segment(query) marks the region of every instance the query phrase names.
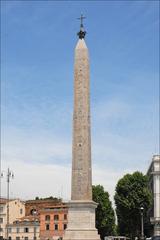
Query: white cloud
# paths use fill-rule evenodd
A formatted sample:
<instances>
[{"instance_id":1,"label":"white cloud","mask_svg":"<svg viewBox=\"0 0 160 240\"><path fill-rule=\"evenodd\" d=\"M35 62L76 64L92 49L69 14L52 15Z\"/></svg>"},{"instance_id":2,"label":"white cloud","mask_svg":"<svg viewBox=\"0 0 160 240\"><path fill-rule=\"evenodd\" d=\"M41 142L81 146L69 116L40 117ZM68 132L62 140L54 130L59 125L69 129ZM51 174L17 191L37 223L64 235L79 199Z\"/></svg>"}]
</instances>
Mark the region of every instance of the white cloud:
<instances>
[{"instance_id":1,"label":"white cloud","mask_svg":"<svg viewBox=\"0 0 160 240\"><path fill-rule=\"evenodd\" d=\"M57 105L54 114L54 124L56 124L56 131L52 131L44 127L40 123L36 128L36 110L34 116L35 119L31 128L24 127L20 125L5 126L2 133L2 167L4 171L9 166L15 173L15 178L12 182L11 192L13 197L28 198L33 198L38 195L43 197L52 195L57 196L61 196L66 199L70 198L71 161L72 157L71 124L69 129L68 123L71 119L63 117L68 114L64 112L64 106ZM129 120L132 115L133 106L119 101L111 100L107 103L105 102L97 103L93 112L92 141L93 180L93 184L102 184L110 194L112 201L116 184L119 178L128 172L139 170L145 173L149 165L153 153L153 138L151 138L149 132L146 139L146 134L143 129L140 136L138 131L131 134L120 132L117 128L121 128L121 124L110 125L116 119L121 119L122 123L127 123L126 128L130 124ZM4 178L3 181L2 195L5 195L6 190ZM41 121L45 123L46 118L44 113L44 120L42 115ZM143 123L143 119L141 119L141 124ZM150 144L150 140L152 139L152 144Z\"/></svg>"},{"instance_id":2,"label":"white cloud","mask_svg":"<svg viewBox=\"0 0 160 240\"><path fill-rule=\"evenodd\" d=\"M31 199L37 196L41 197L52 196L61 197L65 200L70 200L71 190L71 165L60 166L57 164L33 164L29 162L15 161L10 164L10 168L14 173L15 176L13 180L11 180L10 187L11 185L10 193L10 197L17 197L23 199ZM104 186L105 190L109 192L111 200L113 201L115 186L119 178L123 176L126 173L131 172L131 170L127 169L123 171L119 171L118 169L112 169L112 166L105 169L93 164L93 184L100 184ZM6 196L6 179L2 178L2 196ZM7 169L7 163L3 163L3 169Z\"/></svg>"},{"instance_id":3,"label":"white cloud","mask_svg":"<svg viewBox=\"0 0 160 240\"><path fill-rule=\"evenodd\" d=\"M11 163L10 164L10 168L14 173L15 177L14 178L11 182L11 188L10 193L11 197L18 197L24 199L31 199L37 197L35 196L43 197L50 196L63 197L64 199L68 199L70 195L70 169L72 169L68 166L61 166L53 164L33 164L29 162L15 161ZM2 195L6 195L5 180L4 178L2 181ZM7 164L3 162L3 169L7 169Z\"/></svg>"}]
</instances>

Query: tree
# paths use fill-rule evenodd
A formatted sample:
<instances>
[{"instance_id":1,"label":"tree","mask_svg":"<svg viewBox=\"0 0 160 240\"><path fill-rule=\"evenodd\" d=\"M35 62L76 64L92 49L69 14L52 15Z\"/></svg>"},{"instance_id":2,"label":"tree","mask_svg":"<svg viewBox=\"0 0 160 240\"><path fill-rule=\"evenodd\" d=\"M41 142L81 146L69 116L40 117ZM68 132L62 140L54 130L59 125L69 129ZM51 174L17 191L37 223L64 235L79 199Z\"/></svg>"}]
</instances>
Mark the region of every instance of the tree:
<instances>
[{"instance_id":1,"label":"tree","mask_svg":"<svg viewBox=\"0 0 160 240\"><path fill-rule=\"evenodd\" d=\"M104 191L104 190L103 186L99 185L95 186L92 186L93 197L93 201L94 201L99 204L98 205L96 211L96 228L98 229L98 233L99 233L102 239L104 239L104 236L110 235L114 235L115 233L115 218L114 211L112 207L111 201L109 200L109 196L108 192Z\"/></svg>"},{"instance_id":2,"label":"tree","mask_svg":"<svg viewBox=\"0 0 160 240\"><path fill-rule=\"evenodd\" d=\"M114 198L115 200L116 210L118 221L118 226L119 234L127 236L133 239L135 236L139 236L140 234L141 222L140 211L140 207L143 206L144 210L144 220L146 223L147 219L147 212L149 209L151 205L152 201L152 197L151 193L148 188L148 177L137 171L132 174L127 174L117 182L116 191Z\"/></svg>"},{"instance_id":3,"label":"tree","mask_svg":"<svg viewBox=\"0 0 160 240\"><path fill-rule=\"evenodd\" d=\"M52 200L59 203L60 202L62 202L62 199L60 198L54 197L52 196L41 198L37 196L36 195L35 200Z\"/></svg>"}]
</instances>

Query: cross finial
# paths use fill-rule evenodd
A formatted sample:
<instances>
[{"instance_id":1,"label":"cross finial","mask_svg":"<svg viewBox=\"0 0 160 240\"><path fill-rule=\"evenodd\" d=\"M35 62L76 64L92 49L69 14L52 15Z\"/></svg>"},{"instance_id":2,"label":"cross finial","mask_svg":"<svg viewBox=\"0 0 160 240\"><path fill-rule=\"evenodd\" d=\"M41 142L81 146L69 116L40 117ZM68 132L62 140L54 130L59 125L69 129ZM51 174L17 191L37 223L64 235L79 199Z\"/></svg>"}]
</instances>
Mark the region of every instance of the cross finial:
<instances>
[{"instance_id":1,"label":"cross finial","mask_svg":"<svg viewBox=\"0 0 160 240\"><path fill-rule=\"evenodd\" d=\"M81 16L78 18L77 19L81 21L81 26L83 26L83 19L87 18L83 16L83 14L81 14Z\"/></svg>"},{"instance_id":2,"label":"cross finial","mask_svg":"<svg viewBox=\"0 0 160 240\"><path fill-rule=\"evenodd\" d=\"M83 27L83 19L87 18L83 16L83 14L81 14L81 16L78 18L77 19L81 21L80 28L80 30L77 34L79 37L81 39L85 37L86 32Z\"/></svg>"}]
</instances>

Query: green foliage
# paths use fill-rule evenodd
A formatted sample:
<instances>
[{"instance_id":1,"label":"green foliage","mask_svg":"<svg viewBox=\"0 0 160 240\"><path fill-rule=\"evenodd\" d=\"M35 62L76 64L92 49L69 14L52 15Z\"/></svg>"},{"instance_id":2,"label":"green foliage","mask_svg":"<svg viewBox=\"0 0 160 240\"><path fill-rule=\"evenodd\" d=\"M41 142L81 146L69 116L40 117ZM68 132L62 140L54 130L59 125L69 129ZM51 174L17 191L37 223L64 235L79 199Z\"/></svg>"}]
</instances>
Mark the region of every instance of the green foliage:
<instances>
[{"instance_id":1,"label":"green foliage","mask_svg":"<svg viewBox=\"0 0 160 240\"><path fill-rule=\"evenodd\" d=\"M51 196L50 197L40 198L38 196L34 198L36 199L34 200L52 200L56 202L62 202L62 199L60 198L55 197Z\"/></svg>"},{"instance_id":2,"label":"green foliage","mask_svg":"<svg viewBox=\"0 0 160 240\"><path fill-rule=\"evenodd\" d=\"M114 211L112 207L111 201L109 200L109 196L108 192L104 191L104 190L103 186L99 185L95 186L92 186L93 197L93 201L94 201L99 204L98 205L96 211L96 227L98 230L98 232L103 240L104 236L110 235L114 235L115 233L115 218Z\"/></svg>"},{"instance_id":3,"label":"green foliage","mask_svg":"<svg viewBox=\"0 0 160 240\"><path fill-rule=\"evenodd\" d=\"M118 181L116 188L116 192L114 197L116 206L116 210L118 221L118 226L119 234L122 235L129 236L127 237L133 238L136 236L140 235L141 220L140 211L140 207L143 206L144 208L144 217L145 223L147 220L147 212L149 209L151 205L152 201L152 197L151 193L148 188L148 177L139 172L135 172L132 174L127 174L122 178Z\"/></svg>"}]
</instances>

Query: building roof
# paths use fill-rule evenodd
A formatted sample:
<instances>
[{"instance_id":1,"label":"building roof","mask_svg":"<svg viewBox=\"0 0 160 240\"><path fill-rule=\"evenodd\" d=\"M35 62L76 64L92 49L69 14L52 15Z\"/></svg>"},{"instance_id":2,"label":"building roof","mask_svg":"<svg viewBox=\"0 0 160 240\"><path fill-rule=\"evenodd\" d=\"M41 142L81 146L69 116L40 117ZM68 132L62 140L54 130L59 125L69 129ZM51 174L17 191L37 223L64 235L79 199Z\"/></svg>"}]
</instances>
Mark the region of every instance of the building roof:
<instances>
[{"instance_id":1,"label":"building roof","mask_svg":"<svg viewBox=\"0 0 160 240\"><path fill-rule=\"evenodd\" d=\"M0 204L6 204L8 201L8 199L6 198L0 198ZM10 199L9 198L9 202L16 201L16 200L21 202L25 203L25 201L23 201L18 198L13 198L15 199Z\"/></svg>"},{"instance_id":2,"label":"building roof","mask_svg":"<svg viewBox=\"0 0 160 240\"><path fill-rule=\"evenodd\" d=\"M50 203L59 204L63 201L60 199L54 198L52 199L42 199L32 200L28 200L27 199L26 204L35 204Z\"/></svg>"},{"instance_id":3,"label":"building roof","mask_svg":"<svg viewBox=\"0 0 160 240\"><path fill-rule=\"evenodd\" d=\"M32 224L36 222L39 223L39 219L40 220L38 215L34 216L32 215L28 215L30 216L26 216L16 219L13 223L13 225L19 225L28 224Z\"/></svg>"},{"instance_id":4,"label":"building roof","mask_svg":"<svg viewBox=\"0 0 160 240\"><path fill-rule=\"evenodd\" d=\"M32 221L39 220L39 216L37 215L29 215L27 216L23 216L25 217L18 218L18 221Z\"/></svg>"},{"instance_id":5,"label":"building roof","mask_svg":"<svg viewBox=\"0 0 160 240\"><path fill-rule=\"evenodd\" d=\"M0 198L0 204L4 204L7 203L8 199L4 198Z\"/></svg>"}]
</instances>

